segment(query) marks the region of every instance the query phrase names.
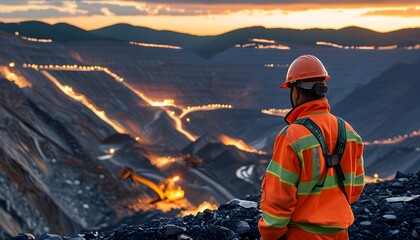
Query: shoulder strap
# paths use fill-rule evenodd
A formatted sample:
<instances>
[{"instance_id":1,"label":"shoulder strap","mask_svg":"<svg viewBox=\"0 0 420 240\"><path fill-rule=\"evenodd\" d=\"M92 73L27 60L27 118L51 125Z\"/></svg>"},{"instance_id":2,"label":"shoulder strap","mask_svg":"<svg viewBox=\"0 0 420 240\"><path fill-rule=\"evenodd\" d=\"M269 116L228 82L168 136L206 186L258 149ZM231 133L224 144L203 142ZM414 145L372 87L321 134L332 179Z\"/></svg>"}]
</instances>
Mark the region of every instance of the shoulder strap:
<instances>
[{"instance_id":1,"label":"shoulder strap","mask_svg":"<svg viewBox=\"0 0 420 240\"><path fill-rule=\"evenodd\" d=\"M329 151L326 144L325 139L319 127L309 118L305 118L299 119L293 123L298 124L305 126L314 136L318 141L322 150L326 163L327 173L329 168L333 167L335 169L339 187L344 194L348 202L349 202L345 189L344 184L345 177L342 169L340 164L342 156L344 152L347 140L344 120L337 117L338 125L338 136L336 146L334 150L334 154L332 156Z\"/></svg>"},{"instance_id":2,"label":"shoulder strap","mask_svg":"<svg viewBox=\"0 0 420 240\"><path fill-rule=\"evenodd\" d=\"M334 151L334 155L337 155L341 157L343 155L345 148L347 140L347 138L345 124L344 120L338 117L337 118L339 131L338 132L338 137L336 147Z\"/></svg>"},{"instance_id":3,"label":"shoulder strap","mask_svg":"<svg viewBox=\"0 0 420 240\"><path fill-rule=\"evenodd\" d=\"M303 118L299 119L292 123L303 125L304 126L313 134L320 144L323 154L326 160L328 160L327 156L330 156L324 137L321 130L320 129L310 118ZM327 163L327 167L329 165L328 161Z\"/></svg>"}]
</instances>

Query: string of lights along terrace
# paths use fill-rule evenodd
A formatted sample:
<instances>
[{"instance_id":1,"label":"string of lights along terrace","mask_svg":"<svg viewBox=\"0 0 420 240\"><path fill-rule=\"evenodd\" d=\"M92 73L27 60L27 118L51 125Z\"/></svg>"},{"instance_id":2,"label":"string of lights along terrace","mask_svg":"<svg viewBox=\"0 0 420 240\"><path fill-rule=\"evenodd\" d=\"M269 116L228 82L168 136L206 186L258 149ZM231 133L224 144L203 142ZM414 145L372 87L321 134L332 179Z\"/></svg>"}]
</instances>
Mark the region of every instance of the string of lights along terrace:
<instances>
[{"instance_id":1,"label":"string of lights along terrace","mask_svg":"<svg viewBox=\"0 0 420 240\"><path fill-rule=\"evenodd\" d=\"M220 109L230 109L234 106L227 104L211 104L199 106L190 106L184 107L176 105L173 99L165 99L162 101L154 101L144 95L144 94L133 88L129 85L124 83L124 79L105 67L94 65L96 66L80 66L75 64L71 65L34 64L24 63L21 65L25 68L32 68L36 70L50 70L73 71L101 71L106 73L118 82L122 83L138 96L152 106L163 108L169 117L174 120L176 129L191 141L195 141L198 137L185 130L183 126L182 119L190 113L198 111L208 111ZM93 104L82 94L76 93L72 87L66 85L62 85L59 81L47 73L45 71L44 75L65 94L73 99L82 103L99 117L113 127L118 133L127 133L127 130L117 122L107 117L106 113L98 107ZM408 134L395 136L387 139L381 139L363 143L369 145L374 145L393 144L398 143L408 138L411 138L420 135L420 130L416 130ZM32 85L23 78L8 69L13 68L17 65L14 61L9 63L9 68L1 68L1 72L21 88L28 87ZM260 113L282 117L284 117L291 109L273 109L262 109ZM229 145L234 145L243 150L250 151L247 147L244 147L240 144L236 144L231 140ZM174 107L182 111L178 116L175 111L164 108L167 107ZM191 118L186 118L185 121L190 122ZM136 141L140 141L140 137L135 137ZM419 148L415 150L420 151L420 148ZM417 46L420 50L420 45Z\"/></svg>"},{"instance_id":2,"label":"string of lights along terrace","mask_svg":"<svg viewBox=\"0 0 420 240\"><path fill-rule=\"evenodd\" d=\"M152 106L163 108L169 117L175 122L175 126L177 130L191 141L195 141L198 137L185 130L183 126L182 119L190 113L198 111L210 111L220 109L230 109L234 106L227 104L211 104L199 106L190 106L184 107L176 105L173 99L165 99L162 101L155 101L150 99L140 92L129 85L124 83L124 79L107 68L100 66L82 66L74 64L59 65L45 64L34 64L24 63L21 65L25 68L32 68L36 70L86 71L101 71L106 73L119 82L123 84L138 96ZM82 94L76 93L72 87L65 85L61 85L61 83L50 75L46 73L42 73L64 93L75 100L82 103L99 117L113 127L118 133L127 133L127 130L117 122L107 117L106 113L98 107L93 104ZM420 130L416 130L408 134L396 136L386 139L375 140L370 142L364 142L364 144L369 145L395 144L409 138L420 135ZM29 87L32 85L19 76L7 69L2 68L1 70L9 79L14 81L20 88ZM291 110L289 109L264 109L260 113L282 117L283 117ZM174 107L182 111L178 116L175 111L169 109L165 109L165 107ZM230 145L237 145L237 148L249 150L249 149L231 141ZM8 67L14 68L17 63L10 62ZM190 122L191 118L186 118L185 121ZM141 137L135 137L138 142ZM420 45L418 47L420 50Z\"/></svg>"},{"instance_id":3,"label":"string of lights along terrace","mask_svg":"<svg viewBox=\"0 0 420 240\"><path fill-rule=\"evenodd\" d=\"M396 44L387 46L350 46L342 45L334 43L319 41L315 43L317 44L316 45L329 47L342 49L357 50L393 50L397 49L408 50L416 50L420 49L420 44L417 44L412 46L400 47L397 45Z\"/></svg>"},{"instance_id":4,"label":"string of lights along terrace","mask_svg":"<svg viewBox=\"0 0 420 240\"><path fill-rule=\"evenodd\" d=\"M196 141L198 137L184 129L182 121L183 118L190 113L198 111L210 111L220 109L230 109L234 107L229 104L210 104L198 106L189 106L185 107L176 105L174 100L170 99L165 99L162 101L155 101L149 98L143 93L124 82L123 78L106 67L96 65L94 66L82 66L75 64L60 65L44 64L24 63L21 65L25 68L31 68L36 70L69 71L102 71L109 75L115 80L123 85L151 106L162 108L173 121L174 121L176 130L179 132L191 141ZM44 71L43 74L61 90L73 99L82 103L96 114L96 115L109 124L119 133L127 133L126 129L114 120L107 117L105 112L90 102L84 94L77 93L69 86L64 86L60 84L58 80ZM170 109L166 109L165 107L174 107L181 110L181 114L177 115L176 112ZM186 118L186 122L190 122L191 118ZM139 140L139 137L135 138Z\"/></svg>"},{"instance_id":5,"label":"string of lights along terrace","mask_svg":"<svg viewBox=\"0 0 420 240\"><path fill-rule=\"evenodd\" d=\"M54 41L51 39L41 39L32 37L22 36L21 37L19 32L15 32L16 37L17 35L18 37L19 35L22 40L33 42L47 43L51 43Z\"/></svg>"},{"instance_id":6,"label":"string of lights along terrace","mask_svg":"<svg viewBox=\"0 0 420 240\"><path fill-rule=\"evenodd\" d=\"M131 204L127 207L136 211L158 209L164 212L170 211L174 208L178 209L180 208L185 209L179 213L179 217L185 216L191 214L195 214L206 209L216 209L217 205L204 201L197 206L190 203L188 199L184 198L184 190L176 182L181 181L181 177L177 175L166 179L162 184L156 184L134 173L131 173L133 180L140 182L155 191L158 195L160 200L153 205L151 204L145 205L141 198L138 203ZM93 112L102 120L108 124L120 133L127 133L127 130L117 121L109 118L106 113L90 101L85 95L78 93L70 86L64 85L55 77L48 72L51 71L103 71L111 76L120 83L124 83L122 78L105 67L97 66L62 65L32 64L24 63L21 67L34 69L44 75L46 79L63 92L67 96L81 103ZM11 62L6 66L0 66L0 74L6 77L21 88L32 87L16 69L16 62ZM232 108L232 105L222 104L210 104L199 106L189 106L184 108L178 107L183 110L180 115L184 116L191 112L203 110L206 111L221 108ZM160 102L150 100L141 93L135 92L151 105L162 108L170 106L172 107L176 106L174 100L166 99ZM107 151L107 155L98 157L99 160L107 160L111 159L118 149L110 147ZM154 163L153 158L150 158L151 162ZM136 141L141 140L137 136ZM174 117L174 113L169 116ZM163 167L156 164L157 167ZM161 161L156 161L161 164Z\"/></svg>"}]
</instances>

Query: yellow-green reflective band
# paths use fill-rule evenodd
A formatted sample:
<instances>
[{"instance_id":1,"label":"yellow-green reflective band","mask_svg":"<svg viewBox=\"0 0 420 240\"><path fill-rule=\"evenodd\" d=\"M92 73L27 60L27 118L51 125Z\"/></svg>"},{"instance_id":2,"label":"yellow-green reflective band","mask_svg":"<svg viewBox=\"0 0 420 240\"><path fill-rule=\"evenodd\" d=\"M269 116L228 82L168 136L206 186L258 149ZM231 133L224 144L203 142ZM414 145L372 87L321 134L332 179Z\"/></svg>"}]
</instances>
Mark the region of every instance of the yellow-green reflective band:
<instances>
[{"instance_id":1,"label":"yellow-green reflective band","mask_svg":"<svg viewBox=\"0 0 420 240\"><path fill-rule=\"evenodd\" d=\"M297 223L291 222L289 223L295 225L308 232L316 234L335 234L345 230L344 228L337 226L328 226L312 224Z\"/></svg>"},{"instance_id":2,"label":"yellow-green reflective band","mask_svg":"<svg viewBox=\"0 0 420 240\"><path fill-rule=\"evenodd\" d=\"M282 228L287 226L290 220L290 217L279 217L271 215L267 213L263 212L263 219L267 226L271 226L275 227Z\"/></svg>"},{"instance_id":3,"label":"yellow-green reflective band","mask_svg":"<svg viewBox=\"0 0 420 240\"><path fill-rule=\"evenodd\" d=\"M348 130L346 131L347 137L347 142L352 142L350 141L356 142L360 144L362 144L363 143L361 137L353 131L352 130Z\"/></svg>"},{"instance_id":4,"label":"yellow-green reflective band","mask_svg":"<svg viewBox=\"0 0 420 240\"><path fill-rule=\"evenodd\" d=\"M290 144L296 154L301 155L301 153L305 150L310 149L321 145L319 143L315 136L311 134L306 136L305 136Z\"/></svg>"},{"instance_id":5,"label":"yellow-green reflective band","mask_svg":"<svg viewBox=\"0 0 420 240\"><path fill-rule=\"evenodd\" d=\"M312 180L319 179L320 175L320 164L319 153L318 148L313 148L312 151Z\"/></svg>"},{"instance_id":6,"label":"yellow-green reflective band","mask_svg":"<svg viewBox=\"0 0 420 240\"><path fill-rule=\"evenodd\" d=\"M358 166L360 166L364 164L364 160L363 156L362 156L359 162Z\"/></svg>"},{"instance_id":7,"label":"yellow-green reflective band","mask_svg":"<svg viewBox=\"0 0 420 240\"><path fill-rule=\"evenodd\" d=\"M318 179L313 180L308 182L299 182L298 187L297 195L305 195L314 194L318 194L321 192L322 188L314 188L320 180Z\"/></svg>"},{"instance_id":8,"label":"yellow-green reflective band","mask_svg":"<svg viewBox=\"0 0 420 240\"><path fill-rule=\"evenodd\" d=\"M306 182L299 182L298 189L298 195L313 195L320 194L322 190L327 189L338 187L338 184L336 175L331 175L333 176L327 176L325 179L324 186L322 187L315 187L320 180L318 179ZM364 181L364 177L363 174L360 175L356 177L354 173L347 173L346 175L345 173L345 178L344 185L347 186L362 186Z\"/></svg>"},{"instance_id":9,"label":"yellow-green reflective band","mask_svg":"<svg viewBox=\"0 0 420 240\"><path fill-rule=\"evenodd\" d=\"M296 186L296 185L299 180L299 174L297 174L293 172L283 168L276 162L272 160L271 160L267 169L267 172L272 174L278 177L280 181L287 184L292 186Z\"/></svg>"},{"instance_id":10,"label":"yellow-green reflective band","mask_svg":"<svg viewBox=\"0 0 420 240\"><path fill-rule=\"evenodd\" d=\"M364 184L364 179L365 175L363 173L361 174L360 175L355 177L354 186L363 186Z\"/></svg>"}]
</instances>

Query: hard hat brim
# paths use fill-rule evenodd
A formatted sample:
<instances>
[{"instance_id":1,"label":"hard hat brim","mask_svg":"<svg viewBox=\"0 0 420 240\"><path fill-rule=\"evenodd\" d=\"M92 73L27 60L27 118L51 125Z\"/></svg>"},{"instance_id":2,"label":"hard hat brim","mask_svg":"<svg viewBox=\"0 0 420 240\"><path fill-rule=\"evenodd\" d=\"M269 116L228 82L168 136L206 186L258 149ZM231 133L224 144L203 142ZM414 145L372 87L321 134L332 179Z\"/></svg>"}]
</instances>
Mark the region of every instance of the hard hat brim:
<instances>
[{"instance_id":1,"label":"hard hat brim","mask_svg":"<svg viewBox=\"0 0 420 240\"><path fill-rule=\"evenodd\" d=\"M283 82L280 86L280 88L291 88L288 86L290 86L289 84L299 81L305 81L305 79L311 80L309 79L317 78L317 76L314 77L308 78L296 79L296 80L292 82L288 81ZM323 77L325 78L321 81L325 81L331 78L329 75L323 75L318 77Z\"/></svg>"},{"instance_id":2,"label":"hard hat brim","mask_svg":"<svg viewBox=\"0 0 420 240\"><path fill-rule=\"evenodd\" d=\"M289 82L285 82L281 84L280 87L280 88L284 88L282 89L287 88L291 88L289 86Z\"/></svg>"}]
</instances>

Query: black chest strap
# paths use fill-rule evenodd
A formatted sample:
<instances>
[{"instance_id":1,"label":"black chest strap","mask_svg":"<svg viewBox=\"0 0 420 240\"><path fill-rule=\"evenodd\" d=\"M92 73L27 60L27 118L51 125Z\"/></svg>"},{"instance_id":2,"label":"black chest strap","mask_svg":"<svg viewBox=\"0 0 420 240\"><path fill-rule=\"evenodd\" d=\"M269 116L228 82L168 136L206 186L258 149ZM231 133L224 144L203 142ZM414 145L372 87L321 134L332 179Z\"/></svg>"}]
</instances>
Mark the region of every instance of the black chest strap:
<instances>
[{"instance_id":1,"label":"black chest strap","mask_svg":"<svg viewBox=\"0 0 420 240\"><path fill-rule=\"evenodd\" d=\"M342 156L344 152L347 140L345 125L344 120L337 117L338 125L338 136L336 146L332 155L329 152L326 144L325 139L319 127L309 118L305 118L299 119L294 122L293 123L302 125L306 127L315 137L318 141L322 150L324 157L326 161L326 171L328 174L328 171L331 167L335 169L339 187L344 194L349 203L349 199L345 190L344 183L345 177L342 169L340 164Z\"/></svg>"}]
</instances>

